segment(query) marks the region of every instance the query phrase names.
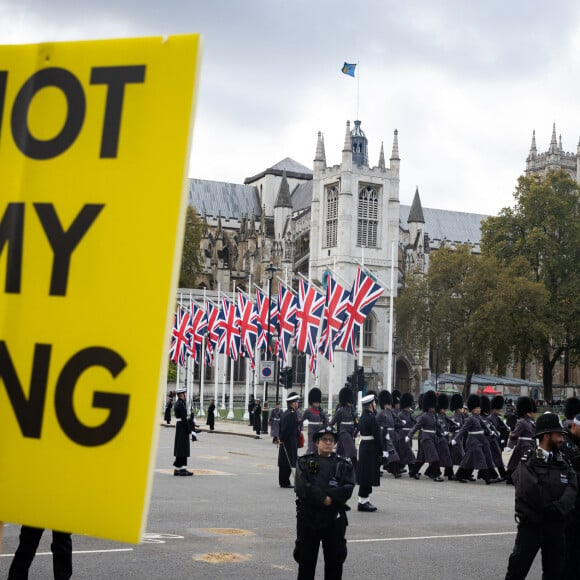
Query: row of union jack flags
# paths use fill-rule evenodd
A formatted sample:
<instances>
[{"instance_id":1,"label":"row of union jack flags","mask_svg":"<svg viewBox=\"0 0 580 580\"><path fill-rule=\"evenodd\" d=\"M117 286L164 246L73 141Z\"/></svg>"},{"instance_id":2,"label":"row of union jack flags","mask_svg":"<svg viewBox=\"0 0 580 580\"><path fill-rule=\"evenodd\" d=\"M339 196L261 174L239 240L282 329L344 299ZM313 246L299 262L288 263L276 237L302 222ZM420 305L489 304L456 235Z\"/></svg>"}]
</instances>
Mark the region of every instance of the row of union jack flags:
<instances>
[{"instance_id":1,"label":"row of union jack flags","mask_svg":"<svg viewBox=\"0 0 580 580\"><path fill-rule=\"evenodd\" d=\"M170 349L170 359L184 367L188 356L200 364L203 360L210 367L216 352L237 360L240 356L248 358L253 369L255 365L255 351L267 348L281 359L282 365L286 366L293 346L311 357L310 371L315 372L319 353L332 363L335 349L341 349L357 356L356 341L365 320L384 290L367 271L359 268L351 289L347 290L329 274L325 294L310 282L301 277L297 294L285 285L280 283L277 299L269 301L267 294L257 286L255 301L243 292L238 290L235 302L226 296L222 296L220 305L206 299L203 309L194 299L190 301L189 308L179 305L174 320ZM268 345L268 335L272 338Z\"/></svg>"}]
</instances>

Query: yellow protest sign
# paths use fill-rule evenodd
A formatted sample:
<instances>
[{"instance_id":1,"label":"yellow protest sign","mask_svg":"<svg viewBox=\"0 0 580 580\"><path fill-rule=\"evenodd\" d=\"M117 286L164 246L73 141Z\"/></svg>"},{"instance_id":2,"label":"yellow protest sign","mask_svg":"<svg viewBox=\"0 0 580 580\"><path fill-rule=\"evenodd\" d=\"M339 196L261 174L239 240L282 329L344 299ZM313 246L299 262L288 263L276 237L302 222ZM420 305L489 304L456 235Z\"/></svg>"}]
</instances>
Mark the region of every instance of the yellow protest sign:
<instances>
[{"instance_id":1,"label":"yellow protest sign","mask_svg":"<svg viewBox=\"0 0 580 580\"><path fill-rule=\"evenodd\" d=\"M0 393L0 520L137 543L146 521L159 419L160 388L165 382L168 340L174 303L187 199L185 187L200 46L199 35L0 47Z\"/></svg>"}]
</instances>

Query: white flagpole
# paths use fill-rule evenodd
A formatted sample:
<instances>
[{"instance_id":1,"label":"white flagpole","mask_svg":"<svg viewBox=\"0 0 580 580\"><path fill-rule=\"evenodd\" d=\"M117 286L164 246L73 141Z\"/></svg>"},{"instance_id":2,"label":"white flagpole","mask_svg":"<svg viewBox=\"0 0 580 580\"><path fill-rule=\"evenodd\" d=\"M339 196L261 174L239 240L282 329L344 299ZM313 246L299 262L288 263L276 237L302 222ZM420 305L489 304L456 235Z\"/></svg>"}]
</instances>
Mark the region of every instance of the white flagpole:
<instances>
[{"instance_id":1,"label":"white flagpole","mask_svg":"<svg viewBox=\"0 0 580 580\"><path fill-rule=\"evenodd\" d=\"M180 367L179 358L179 354L178 354L176 366L176 389L180 388L179 387L179 374ZM178 308L181 308L182 294L180 291L178 303Z\"/></svg>"},{"instance_id":2,"label":"white flagpole","mask_svg":"<svg viewBox=\"0 0 580 580\"><path fill-rule=\"evenodd\" d=\"M234 360L233 356L230 360L230 377L229 400L229 409L227 417L229 419L234 419L234 382ZM233 281L232 302L232 306L235 310L236 306L235 285L235 281Z\"/></svg>"},{"instance_id":3,"label":"white flagpole","mask_svg":"<svg viewBox=\"0 0 580 580\"><path fill-rule=\"evenodd\" d=\"M364 320L363 322L362 328L359 329L359 342L358 361L358 366L363 366L363 350L364 342L363 344L364 326ZM357 408L359 415L362 414L362 399L363 391L361 390L357 392ZM361 259L364 269L364 244L361 248Z\"/></svg>"},{"instance_id":4,"label":"white flagpole","mask_svg":"<svg viewBox=\"0 0 580 580\"><path fill-rule=\"evenodd\" d=\"M243 416L243 420L249 420L248 406L249 404L250 374L250 361L249 356L246 361L246 381L245 396ZM249 296L251 296L251 286L252 282L251 281L252 277L249 273L248 299L250 299Z\"/></svg>"},{"instance_id":5,"label":"white flagpole","mask_svg":"<svg viewBox=\"0 0 580 580\"><path fill-rule=\"evenodd\" d=\"M387 381L387 390L391 393L393 388L392 381L393 375L392 371L393 365L393 333L394 311L393 312L394 304L394 281L395 267L394 269L395 261L395 243L393 240L392 245L391 268L391 276L389 308L388 344L389 352L388 358Z\"/></svg>"},{"instance_id":6,"label":"white flagpole","mask_svg":"<svg viewBox=\"0 0 580 580\"><path fill-rule=\"evenodd\" d=\"M305 379L304 392L304 409L308 409L309 382L310 374L310 361L311 355L307 355L306 358ZM322 290L317 288L310 280L312 275L310 261L309 266L308 276L307 280L300 272L298 275L310 284L312 284L317 290L322 291Z\"/></svg>"},{"instance_id":7,"label":"white flagpole","mask_svg":"<svg viewBox=\"0 0 580 580\"><path fill-rule=\"evenodd\" d=\"M215 373L214 378L214 389L216 407L219 403L219 387L218 383L219 365L219 355L217 346L217 342L214 346L214 369ZM220 309L220 298L221 300L220 291L221 287L218 281L218 291L217 308ZM219 410L217 415L219 419Z\"/></svg>"},{"instance_id":8,"label":"white flagpole","mask_svg":"<svg viewBox=\"0 0 580 580\"><path fill-rule=\"evenodd\" d=\"M287 389L282 387L282 408L285 409L287 408ZM297 295L293 290L287 286L288 273L288 269L289 268L285 267L285 275L284 284L287 290L291 290L294 295ZM279 373L282 368L282 359L280 356L279 361ZM290 339L289 350L290 357L291 355L292 337ZM278 315L279 315L280 328L281 330L280 308L279 304L279 311ZM279 338L280 341L280 335Z\"/></svg>"},{"instance_id":9,"label":"white flagpole","mask_svg":"<svg viewBox=\"0 0 580 580\"><path fill-rule=\"evenodd\" d=\"M204 397L205 375L205 352L206 336L204 336L201 344L199 365L200 371L200 405L198 413L198 416L202 417L205 416L204 409ZM203 295L203 305L205 309L206 303L206 290L204 286Z\"/></svg>"}]
</instances>

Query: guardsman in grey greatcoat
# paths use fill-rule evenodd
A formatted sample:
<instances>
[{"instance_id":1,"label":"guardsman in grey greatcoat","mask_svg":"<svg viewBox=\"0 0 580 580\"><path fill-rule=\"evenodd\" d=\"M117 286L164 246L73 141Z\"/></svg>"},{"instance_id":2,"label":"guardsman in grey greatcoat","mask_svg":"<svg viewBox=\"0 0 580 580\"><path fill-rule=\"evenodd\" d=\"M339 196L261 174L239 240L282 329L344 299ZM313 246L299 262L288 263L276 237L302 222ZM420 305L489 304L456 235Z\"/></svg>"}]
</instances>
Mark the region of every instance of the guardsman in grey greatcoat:
<instances>
[{"instance_id":1,"label":"guardsman in grey greatcoat","mask_svg":"<svg viewBox=\"0 0 580 580\"><path fill-rule=\"evenodd\" d=\"M188 421L187 412L185 401L187 389L183 388L176 389L177 399L174 406L174 413L176 420L174 447L174 452L175 460L173 464L175 468L174 471L174 476L192 476L194 473L186 469L187 463L187 459L190 455L190 425Z\"/></svg>"},{"instance_id":2,"label":"guardsman in grey greatcoat","mask_svg":"<svg viewBox=\"0 0 580 580\"><path fill-rule=\"evenodd\" d=\"M309 408L304 411L302 415L302 422L308 420L308 442L307 453L314 453L316 449L314 438L314 435L320 431L325 426L327 421L326 416L320 405L322 398L321 390L317 387L313 387L308 394L308 398Z\"/></svg>"},{"instance_id":3,"label":"guardsman in grey greatcoat","mask_svg":"<svg viewBox=\"0 0 580 580\"><path fill-rule=\"evenodd\" d=\"M501 450L503 451L509 439L510 429L502 419L503 407L505 402L504 397L500 395L496 395L491 400L491 412L488 418L489 422L494 426L499 435L499 441Z\"/></svg>"},{"instance_id":4,"label":"guardsman in grey greatcoat","mask_svg":"<svg viewBox=\"0 0 580 580\"><path fill-rule=\"evenodd\" d=\"M359 449L359 455L356 470L356 481L359 486L358 511L373 512L378 509L369 501L369 496L372 492L372 487L380 485L380 467L382 458L383 444L380 429L375 416L376 406L375 394L371 392L361 399L363 410L359 422L359 430L361 438Z\"/></svg>"},{"instance_id":5,"label":"guardsman in grey greatcoat","mask_svg":"<svg viewBox=\"0 0 580 580\"><path fill-rule=\"evenodd\" d=\"M394 444L396 436L395 431L395 419L391 407L393 401L391 393L386 390L381 390L378 397L381 410L377 413L376 418L380 428L383 441L383 455L382 464L384 469L393 474L395 478L401 478L400 469L401 469L399 456Z\"/></svg>"},{"instance_id":6,"label":"guardsman in grey greatcoat","mask_svg":"<svg viewBox=\"0 0 580 580\"><path fill-rule=\"evenodd\" d=\"M506 451L512 454L507 465L506 476L506 483L511 485L512 481L511 476L519 464L521 459L527 450L532 450L536 447L534 437L536 429L534 419L537 410L534 401L530 397L524 396L520 396L516 403L516 412L519 418L509 437L508 443L506 447Z\"/></svg>"},{"instance_id":7,"label":"guardsman in grey greatcoat","mask_svg":"<svg viewBox=\"0 0 580 580\"><path fill-rule=\"evenodd\" d=\"M399 456L402 467L415 463L416 457L410 444L404 440L407 435L416 422L411 409L413 405L414 401L413 397L411 393L402 393L400 403L400 410L395 424L399 442Z\"/></svg>"},{"instance_id":8,"label":"guardsman in grey greatcoat","mask_svg":"<svg viewBox=\"0 0 580 580\"><path fill-rule=\"evenodd\" d=\"M437 399L436 415L437 421L437 449L439 457L440 467L444 468L444 475L450 481L454 479L450 449L450 442L449 435L452 424L448 418L446 413L449 407L449 397L444 393L440 393Z\"/></svg>"},{"instance_id":9,"label":"guardsman in grey greatcoat","mask_svg":"<svg viewBox=\"0 0 580 580\"><path fill-rule=\"evenodd\" d=\"M500 481L505 481L506 471L503 461L501 444L500 441L500 434L495 427L491 419L492 414L491 409L491 400L486 396L481 396L481 416L482 422L486 431L486 436L489 443L492 458L495 469L497 473L493 472L493 477L497 478L499 473Z\"/></svg>"},{"instance_id":10,"label":"guardsman in grey greatcoat","mask_svg":"<svg viewBox=\"0 0 580 580\"><path fill-rule=\"evenodd\" d=\"M350 459L356 469L357 456L357 452L354 440L357 429L357 425L358 421L356 413L353 407L354 399L354 394L350 387L344 386L339 393L339 401L340 405L330 423L331 426L335 426L339 436L337 448L337 453L342 456Z\"/></svg>"},{"instance_id":11,"label":"guardsman in grey greatcoat","mask_svg":"<svg viewBox=\"0 0 580 580\"><path fill-rule=\"evenodd\" d=\"M423 412L418 418L417 422L412 428L405 440L409 444L415 432L421 430L420 445L417 461L410 467L409 476L417 480L420 477L419 470L425 462L429 463L429 477L435 481L440 482L444 481L441 475L439 460L439 455L437 451L437 436L436 431L437 427L436 420L435 411L437 403L437 397L435 391L430 390L423 394L422 400Z\"/></svg>"},{"instance_id":12,"label":"guardsman in grey greatcoat","mask_svg":"<svg viewBox=\"0 0 580 580\"><path fill-rule=\"evenodd\" d=\"M454 426L453 433L459 430L463 425L466 419L463 398L461 394L457 393L452 395L450 402L450 409L453 414L450 420ZM464 439L460 439L453 445L451 445L451 454L453 466L459 466L465 454L464 445Z\"/></svg>"},{"instance_id":13,"label":"guardsman in grey greatcoat","mask_svg":"<svg viewBox=\"0 0 580 580\"><path fill-rule=\"evenodd\" d=\"M280 427L280 423L282 412L279 401L277 402L274 409L272 409L271 413L269 418L270 432L273 438L272 443L278 443L279 437Z\"/></svg>"},{"instance_id":14,"label":"guardsman in grey greatcoat","mask_svg":"<svg viewBox=\"0 0 580 580\"><path fill-rule=\"evenodd\" d=\"M298 442L300 433L299 420L297 412L299 401L298 393L292 392L288 394L287 401L288 408L282 415L280 423L280 436L278 453L279 483L280 487L285 488L294 488L290 481L290 476L292 472L292 468L296 466L298 451Z\"/></svg>"}]
</instances>

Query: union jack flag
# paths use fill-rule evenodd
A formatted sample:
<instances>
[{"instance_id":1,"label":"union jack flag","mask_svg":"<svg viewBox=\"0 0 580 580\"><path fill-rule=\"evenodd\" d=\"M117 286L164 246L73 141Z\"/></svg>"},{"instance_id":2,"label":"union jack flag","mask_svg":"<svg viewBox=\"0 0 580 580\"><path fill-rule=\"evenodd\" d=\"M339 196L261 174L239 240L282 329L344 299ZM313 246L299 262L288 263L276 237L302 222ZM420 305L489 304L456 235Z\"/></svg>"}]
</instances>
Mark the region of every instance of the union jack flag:
<instances>
[{"instance_id":1,"label":"union jack flag","mask_svg":"<svg viewBox=\"0 0 580 580\"><path fill-rule=\"evenodd\" d=\"M267 345L268 338L268 307L270 311L270 338L274 337L276 331L278 316L278 304L272 299L270 306L268 303L268 295L258 287L256 287L256 308L258 316L258 328L257 349L264 349L268 346L268 349L271 353L271 344Z\"/></svg>"},{"instance_id":2,"label":"union jack flag","mask_svg":"<svg viewBox=\"0 0 580 580\"><path fill-rule=\"evenodd\" d=\"M174 320L169 354L171 359L174 363L179 364L184 367L186 363L186 356L188 356L192 336L191 334L190 315L187 311L180 307L178 307Z\"/></svg>"},{"instance_id":3,"label":"union jack flag","mask_svg":"<svg viewBox=\"0 0 580 580\"><path fill-rule=\"evenodd\" d=\"M239 291L238 296L239 326L241 333L241 343L242 347L241 352L242 356L249 358L251 367L253 370L255 366L255 348L258 335L258 314L251 300Z\"/></svg>"},{"instance_id":4,"label":"union jack flag","mask_svg":"<svg viewBox=\"0 0 580 580\"><path fill-rule=\"evenodd\" d=\"M317 369L317 365L318 353L315 351L313 355L310 358L310 360L309 369L312 374L316 374Z\"/></svg>"},{"instance_id":5,"label":"union jack flag","mask_svg":"<svg viewBox=\"0 0 580 580\"><path fill-rule=\"evenodd\" d=\"M191 315L191 323L192 337L190 345L190 352L193 357L195 362L199 362L197 357L200 356L203 339L206 335L208 326L207 318L204 310L193 301L192 300L190 309Z\"/></svg>"},{"instance_id":6,"label":"union jack flag","mask_svg":"<svg viewBox=\"0 0 580 580\"><path fill-rule=\"evenodd\" d=\"M373 280L371 276L359 268L351 291L351 298L347 306L346 313L346 317L335 344L346 351L357 356L356 345L356 339L365 319L368 315L377 301L384 291L382 287Z\"/></svg>"},{"instance_id":7,"label":"union jack flag","mask_svg":"<svg viewBox=\"0 0 580 580\"><path fill-rule=\"evenodd\" d=\"M282 362L282 366L286 366L288 361L288 354L291 348L296 324L296 317L297 303L296 296L287 288L281 283L279 287L278 308L278 332L277 353Z\"/></svg>"},{"instance_id":8,"label":"union jack flag","mask_svg":"<svg viewBox=\"0 0 580 580\"><path fill-rule=\"evenodd\" d=\"M350 300L351 293L343 287L330 276L327 277L326 300L323 316L323 322L317 351L331 362L333 361L334 343L346 317L346 310Z\"/></svg>"},{"instance_id":9,"label":"union jack flag","mask_svg":"<svg viewBox=\"0 0 580 580\"><path fill-rule=\"evenodd\" d=\"M205 362L207 366L211 366L213 362L215 352L220 336L223 332L223 324L224 320L221 311L218 306L207 299L206 304L207 332L206 337Z\"/></svg>"},{"instance_id":10,"label":"union jack flag","mask_svg":"<svg viewBox=\"0 0 580 580\"><path fill-rule=\"evenodd\" d=\"M325 302L325 296L315 288L312 284L308 284L302 277L299 282L298 307L296 313L297 322L296 325L296 348L300 351L310 355L316 352L316 345L321 318Z\"/></svg>"},{"instance_id":11,"label":"union jack flag","mask_svg":"<svg viewBox=\"0 0 580 580\"><path fill-rule=\"evenodd\" d=\"M223 326L223 330L218 342L218 352L226 355L233 360L237 360L240 352L241 340L241 334L239 326L239 315L236 306L224 296L222 298Z\"/></svg>"}]
</instances>

